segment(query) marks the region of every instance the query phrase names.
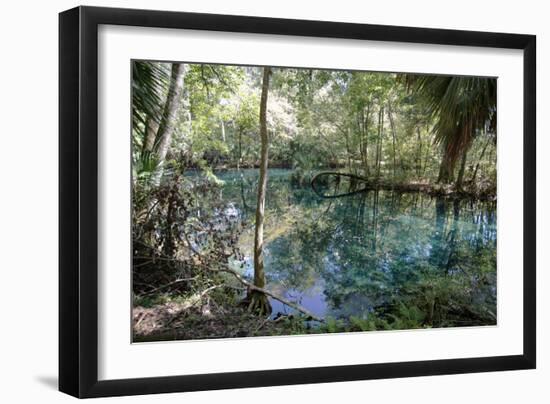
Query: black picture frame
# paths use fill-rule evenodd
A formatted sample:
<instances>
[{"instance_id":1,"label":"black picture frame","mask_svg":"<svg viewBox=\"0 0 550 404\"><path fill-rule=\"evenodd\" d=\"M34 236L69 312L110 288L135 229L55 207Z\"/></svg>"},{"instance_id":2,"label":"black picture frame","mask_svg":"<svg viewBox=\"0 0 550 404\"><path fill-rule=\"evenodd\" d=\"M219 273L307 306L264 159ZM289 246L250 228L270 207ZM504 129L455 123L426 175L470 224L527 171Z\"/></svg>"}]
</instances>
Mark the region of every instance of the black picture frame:
<instances>
[{"instance_id":1,"label":"black picture frame","mask_svg":"<svg viewBox=\"0 0 550 404\"><path fill-rule=\"evenodd\" d=\"M536 227L536 36L528 35L403 27L299 20L142 10L87 7L78 7L59 14L59 319L59 390L79 398L283 385L495 371L536 368ZM523 50L524 65L523 116L523 139L524 143L523 172L524 185L523 194L523 355L340 366L271 370L98 381L98 372L98 83L98 28L99 24L285 35L447 45L455 45Z\"/></svg>"}]
</instances>

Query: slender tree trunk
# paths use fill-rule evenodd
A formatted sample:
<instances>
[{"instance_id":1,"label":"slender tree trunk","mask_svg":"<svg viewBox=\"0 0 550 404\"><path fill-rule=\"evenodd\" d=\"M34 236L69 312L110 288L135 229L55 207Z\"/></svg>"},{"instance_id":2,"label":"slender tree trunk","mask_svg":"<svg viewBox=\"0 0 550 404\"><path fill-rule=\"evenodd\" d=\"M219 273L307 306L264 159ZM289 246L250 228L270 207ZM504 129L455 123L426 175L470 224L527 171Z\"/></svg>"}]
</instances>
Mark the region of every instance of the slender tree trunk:
<instances>
[{"instance_id":1,"label":"slender tree trunk","mask_svg":"<svg viewBox=\"0 0 550 404\"><path fill-rule=\"evenodd\" d=\"M365 129L364 124L365 120L364 115L364 110L361 110L360 114L358 118L358 125L360 133L360 137L361 153L364 173L367 175L368 169L368 158L366 153L365 136Z\"/></svg>"},{"instance_id":2,"label":"slender tree trunk","mask_svg":"<svg viewBox=\"0 0 550 404\"><path fill-rule=\"evenodd\" d=\"M238 134L238 152L237 167L238 171L242 162L242 129L239 125Z\"/></svg>"},{"instance_id":3,"label":"slender tree trunk","mask_svg":"<svg viewBox=\"0 0 550 404\"><path fill-rule=\"evenodd\" d=\"M443 155L440 166L439 174L437 182L445 184L451 184L454 180L455 159L449 155L447 147L444 147Z\"/></svg>"},{"instance_id":4,"label":"slender tree trunk","mask_svg":"<svg viewBox=\"0 0 550 404\"><path fill-rule=\"evenodd\" d=\"M421 177L424 177L428 164L428 160L430 156L430 151L431 149L428 144L428 147L424 148L426 149L423 166L422 165ZM430 134L430 127L428 123L426 125L426 133ZM428 142L429 144L429 139Z\"/></svg>"},{"instance_id":5,"label":"slender tree trunk","mask_svg":"<svg viewBox=\"0 0 550 404\"><path fill-rule=\"evenodd\" d=\"M151 153L153 150L159 126L157 121L152 117L148 117L145 133L145 139L143 145L143 153L147 152Z\"/></svg>"},{"instance_id":6,"label":"slender tree trunk","mask_svg":"<svg viewBox=\"0 0 550 404\"><path fill-rule=\"evenodd\" d=\"M383 130L384 112L384 108L382 105L379 111L378 134L377 144L376 151L376 180L378 181L380 177L381 162L382 142Z\"/></svg>"},{"instance_id":7,"label":"slender tree trunk","mask_svg":"<svg viewBox=\"0 0 550 404\"><path fill-rule=\"evenodd\" d=\"M366 114L364 118L363 124L364 132L364 138L365 158L365 173L367 177L369 176L368 155L368 133L370 117L371 110L370 103L367 105L367 109Z\"/></svg>"},{"instance_id":8,"label":"slender tree trunk","mask_svg":"<svg viewBox=\"0 0 550 404\"><path fill-rule=\"evenodd\" d=\"M419 127L417 125L416 129L417 133L417 139L419 146L417 160L417 175L419 179L421 177L422 169L422 148L423 148L421 135Z\"/></svg>"},{"instance_id":9,"label":"slender tree trunk","mask_svg":"<svg viewBox=\"0 0 550 404\"><path fill-rule=\"evenodd\" d=\"M172 65L171 78L166 102L162 120L159 127L155 140L158 144L157 150L158 168L154 178L154 183L158 184L162 176L164 163L175 129L177 121L177 114L181 104L183 84L186 68L186 64L174 63Z\"/></svg>"},{"instance_id":10,"label":"slender tree trunk","mask_svg":"<svg viewBox=\"0 0 550 404\"><path fill-rule=\"evenodd\" d=\"M188 88L184 88L183 90L182 103L182 107L184 110L184 114L186 119L187 133L188 136L191 136L193 131L192 124L193 124L192 120L191 107L190 97L190 93Z\"/></svg>"},{"instance_id":11,"label":"slender tree trunk","mask_svg":"<svg viewBox=\"0 0 550 404\"><path fill-rule=\"evenodd\" d=\"M480 165L480 163L484 156L486 150L488 146L491 141L491 138L489 138L483 148L477 163L473 174L470 182L475 185L475 181Z\"/></svg>"},{"instance_id":12,"label":"slender tree trunk","mask_svg":"<svg viewBox=\"0 0 550 404\"><path fill-rule=\"evenodd\" d=\"M260 288L264 288L266 281L265 279L263 245L264 241L263 233L265 209L265 200L267 187L268 173L268 153L269 143L266 120L267 110L267 102L269 87L269 82L271 71L270 67L264 67L263 72L262 89L260 103L260 118L261 156L256 214L255 231L254 256L254 285ZM254 291L251 296L249 308L262 314L269 313L271 309L268 299L264 294Z\"/></svg>"},{"instance_id":13,"label":"slender tree trunk","mask_svg":"<svg viewBox=\"0 0 550 404\"><path fill-rule=\"evenodd\" d=\"M391 106L391 104L388 100L388 115L390 123L392 134L393 157L393 180L395 184L396 178L396 141L397 141L396 137L397 137L393 118Z\"/></svg>"},{"instance_id":14,"label":"slender tree trunk","mask_svg":"<svg viewBox=\"0 0 550 404\"><path fill-rule=\"evenodd\" d=\"M352 169L351 158L350 143L349 141L350 133L350 129L349 126L345 132L346 148L348 164L348 169L350 173Z\"/></svg>"},{"instance_id":15,"label":"slender tree trunk","mask_svg":"<svg viewBox=\"0 0 550 404\"><path fill-rule=\"evenodd\" d=\"M360 152L363 171L364 174L367 178L369 174L368 155L368 144L367 129L366 125L368 124L368 108L367 111L367 118L365 115L365 110L361 109L356 118L357 122L357 126L359 135L359 148Z\"/></svg>"},{"instance_id":16,"label":"slender tree trunk","mask_svg":"<svg viewBox=\"0 0 550 404\"><path fill-rule=\"evenodd\" d=\"M425 178L427 169L428 169L428 164L429 162L432 149L429 146L429 143L427 148L426 146L424 149L425 149L424 159L422 167L421 176L423 178Z\"/></svg>"},{"instance_id":17,"label":"slender tree trunk","mask_svg":"<svg viewBox=\"0 0 550 404\"><path fill-rule=\"evenodd\" d=\"M468 149L464 150L459 171L457 178L456 184L456 188L458 191L462 191L463 180L467 158L467 157Z\"/></svg>"}]
</instances>

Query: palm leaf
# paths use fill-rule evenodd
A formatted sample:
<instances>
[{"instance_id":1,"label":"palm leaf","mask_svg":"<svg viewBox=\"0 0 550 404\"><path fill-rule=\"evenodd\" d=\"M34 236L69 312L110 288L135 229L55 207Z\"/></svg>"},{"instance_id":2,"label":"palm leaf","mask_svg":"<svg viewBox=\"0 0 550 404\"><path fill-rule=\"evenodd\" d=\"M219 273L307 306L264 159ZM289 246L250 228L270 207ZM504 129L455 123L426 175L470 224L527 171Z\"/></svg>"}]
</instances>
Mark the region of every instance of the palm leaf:
<instances>
[{"instance_id":1,"label":"palm leaf","mask_svg":"<svg viewBox=\"0 0 550 404\"><path fill-rule=\"evenodd\" d=\"M491 78L423 75L404 75L405 83L410 90L421 92L427 99L429 114L437 120L434 129L435 139L437 143L441 144L446 151L445 155L454 161L468 149L474 137L481 132L496 132L496 79Z\"/></svg>"},{"instance_id":2,"label":"palm leaf","mask_svg":"<svg viewBox=\"0 0 550 404\"><path fill-rule=\"evenodd\" d=\"M160 124L161 115L164 104L164 100L170 77L170 72L166 64L153 62L141 61L134 61L132 65L132 122L134 130L138 132L140 136L145 136L146 128L149 118Z\"/></svg>"}]
</instances>

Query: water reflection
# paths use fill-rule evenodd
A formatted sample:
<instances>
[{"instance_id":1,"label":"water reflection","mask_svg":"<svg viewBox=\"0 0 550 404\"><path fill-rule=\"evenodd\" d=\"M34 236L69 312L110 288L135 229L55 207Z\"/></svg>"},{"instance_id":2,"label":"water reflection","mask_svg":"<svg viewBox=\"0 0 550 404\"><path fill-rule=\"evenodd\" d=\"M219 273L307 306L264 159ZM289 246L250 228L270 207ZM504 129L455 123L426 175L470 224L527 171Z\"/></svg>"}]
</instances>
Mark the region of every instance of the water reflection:
<instances>
[{"instance_id":1,"label":"water reflection","mask_svg":"<svg viewBox=\"0 0 550 404\"><path fill-rule=\"evenodd\" d=\"M408 319L409 323L435 327L494 324L496 320L496 203L464 201L434 198L418 193L401 194L389 191L369 191L332 199L321 198L308 186L293 185L290 171L271 169L267 197L265 262L268 285L271 289L297 302L319 317L348 318L352 316L363 318L372 316L389 321ZM247 170L242 172L229 172L218 175L224 180L223 199L237 210L249 229L241 238L241 247L246 254L245 271L252 273L251 253L253 244L251 233L254 217L257 171ZM276 301L272 301L275 315L293 311Z\"/></svg>"}]
</instances>

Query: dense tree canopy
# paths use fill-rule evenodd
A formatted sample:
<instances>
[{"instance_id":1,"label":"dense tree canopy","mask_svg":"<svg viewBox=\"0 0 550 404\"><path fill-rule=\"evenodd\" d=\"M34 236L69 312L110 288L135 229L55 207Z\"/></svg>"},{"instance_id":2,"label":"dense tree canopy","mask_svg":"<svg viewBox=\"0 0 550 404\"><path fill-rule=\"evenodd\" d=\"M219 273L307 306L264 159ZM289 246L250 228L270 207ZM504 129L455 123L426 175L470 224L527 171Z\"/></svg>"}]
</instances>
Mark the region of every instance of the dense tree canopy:
<instances>
[{"instance_id":1,"label":"dense tree canopy","mask_svg":"<svg viewBox=\"0 0 550 404\"><path fill-rule=\"evenodd\" d=\"M379 181L383 179L399 182L455 183L473 192L493 192L496 178L494 168L496 141L496 80L487 78L416 75L300 69L274 69L268 105L267 121L270 138L270 167L284 167L297 169L306 177L320 168L333 167ZM188 70L181 84L182 101L175 122L175 132L168 151L168 160L186 167L210 170L241 167L258 167L260 162L259 123L261 72L260 68L211 65L186 65ZM160 131L168 120L166 106L173 75L169 64L150 62L135 62L134 67L133 91L134 165L140 172L154 169L164 158ZM156 159L150 160L151 151Z\"/></svg>"}]
</instances>

